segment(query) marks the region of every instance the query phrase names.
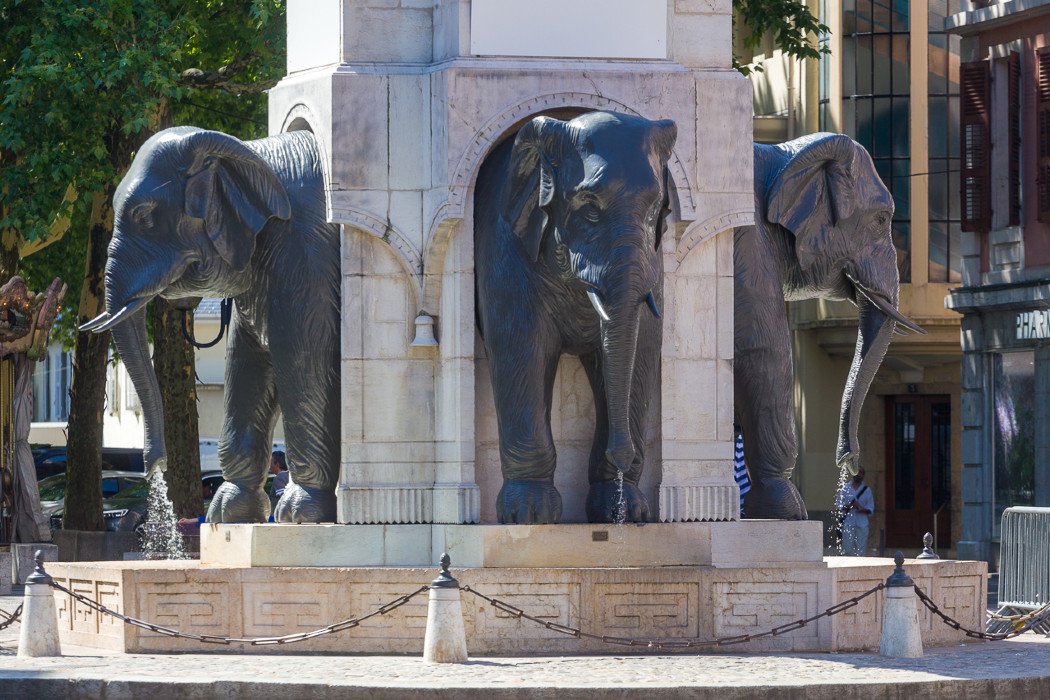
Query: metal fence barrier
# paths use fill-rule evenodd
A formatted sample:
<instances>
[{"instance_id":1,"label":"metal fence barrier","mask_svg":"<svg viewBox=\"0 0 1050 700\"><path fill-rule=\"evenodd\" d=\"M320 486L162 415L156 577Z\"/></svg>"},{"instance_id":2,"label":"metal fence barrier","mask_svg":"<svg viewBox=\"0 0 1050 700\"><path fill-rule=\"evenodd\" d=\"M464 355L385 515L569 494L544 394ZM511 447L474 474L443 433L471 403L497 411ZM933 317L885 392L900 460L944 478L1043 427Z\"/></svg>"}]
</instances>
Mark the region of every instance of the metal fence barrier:
<instances>
[{"instance_id":1,"label":"metal fence barrier","mask_svg":"<svg viewBox=\"0 0 1050 700\"><path fill-rule=\"evenodd\" d=\"M1043 608L1050 602L1050 508L1022 507L1010 507L1002 515L998 599L1000 614L1026 613Z\"/></svg>"}]
</instances>

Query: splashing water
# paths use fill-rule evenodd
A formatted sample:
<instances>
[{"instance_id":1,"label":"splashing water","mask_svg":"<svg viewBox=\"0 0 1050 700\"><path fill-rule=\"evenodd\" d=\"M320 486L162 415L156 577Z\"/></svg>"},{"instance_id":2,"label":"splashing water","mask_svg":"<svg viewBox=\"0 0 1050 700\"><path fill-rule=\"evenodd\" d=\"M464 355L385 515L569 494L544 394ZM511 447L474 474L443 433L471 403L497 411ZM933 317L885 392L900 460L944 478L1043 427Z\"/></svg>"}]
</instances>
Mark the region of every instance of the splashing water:
<instances>
[{"instance_id":1,"label":"splashing water","mask_svg":"<svg viewBox=\"0 0 1050 700\"><path fill-rule=\"evenodd\" d=\"M624 474L621 470L617 470L616 478L617 482L617 502L613 517L614 525L621 526L626 522L626 505L624 493L624 482L623 478Z\"/></svg>"},{"instance_id":2,"label":"splashing water","mask_svg":"<svg viewBox=\"0 0 1050 700\"><path fill-rule=\"evenodd\" d=\"M833 545L837 550L840 555L844 554L842 539L842 531L845 514L842 509L845 504L840 504L838 495L843 489L846 484L852 482L852 477L844 465L839 471L839 475L835 493L835 499L833 505L832 517L829 527L829 533L832 534Z\"/></svg>"},{"instance_id":3,"label":"splashing water","mask_svg":"<svg viewBox=\"0 0 1050 700\"><path fill-rule=\"evenodd\" d=\"M168 489L162 471L158 469L150 477L147 516L142 529L141 550L146 559L186 559L183 549L182 541L172 503L168 496Z\"/></svg>"}]
</instances>

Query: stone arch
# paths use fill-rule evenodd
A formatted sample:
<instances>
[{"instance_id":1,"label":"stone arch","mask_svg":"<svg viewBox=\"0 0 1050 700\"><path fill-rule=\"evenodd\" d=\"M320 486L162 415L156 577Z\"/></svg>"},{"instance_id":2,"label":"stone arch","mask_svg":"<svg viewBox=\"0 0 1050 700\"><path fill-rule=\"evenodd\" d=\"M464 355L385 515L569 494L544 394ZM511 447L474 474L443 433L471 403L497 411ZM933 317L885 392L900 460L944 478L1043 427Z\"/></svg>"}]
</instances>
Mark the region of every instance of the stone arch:
<instances>
[{"instance_id":1,"label":"stone arch","mask_svg":"<svg viewBox=\"0 0 1050 700\"><path fill-rule=\"evenodd\" d=\"M636 116L643 116L639 110L625 103L598 95L579 92L561 92L536 95L525 99L509 107L492 118L479 129L458 162L452 178L446 216L453 218L462 218L468 189L473 185L483 160L510 128L532 115L553 109L578 107L587 109L623 111ZM677 154L672 152L668 167L679 197L679 209L682 219L692 219L695 208L693 189L685 168Z\"/></svg>"},{"instance_id":2,"label":"stone arch","mask_svg":"<svg viewBox=\"0 0 1050 700\"><path fill-rule=\"evenodd\" d=\"M475 183L481 164L510 128L533 115L551 110L574 108L621 111L637 116L642 116L639 110L625 103L599 95L581 92L559 92L538 94L519 101L493 117L478 130L458 161L449 186L449 197L431 221L422 257L425 269L438 271L442 269L450 238L458 229L464 217L468 193ZM696 206L693 187L686 169L677 153L672 152L668 165L677 204L675 209L678 220L693 220ZM422 301L435 304L440 297L441 274L426 274L422 282Z\"/></svg>"},{"instance_id":3,"label":"stone arch","mask_svg":"<svg viewBox=\"0 0 1050 700\"><path fill-rule=\"evenodd\" d=\"M387 243L395 254L395 256L411 282L410 287L418 310L422 302L423 264L421 256L412 243L388 221L364 210L348 209L341 218L342 223L369 234Z\"/></svg>"},{"instance_id":4,"label":"stone arch","mask_svg":"<svg viewBox=\"0 0 1050 700\"><path fill-rule=\"evenodd\" d=\"M697 249L709 240L724 231L737 227L750 225L754 224L754 214L752 209L748 208L719 215L703 221L695 221L687 227L676 246L677 270L692 251Z\"/></svg>"},{"instance_id":5,"label":"stone arch","mask_svg":"<svg viewBox=\"0 0 1050 700\"><path fill-rule=\"evenodd\" d=\"M341 210L340 215L336 218L331 197L331 185L329 144L319 135L314 125L320 123L313 109L305 102L297 102L286 113L281 126L281 133L302 130L308 130L315 134L320 154L325 187L326 207L329 220L353 227L381 239L390 245L412 282L411 287L417 305L421 302L422 288L422 258L420 253L407 237L387 220L365 210L351 208Z\"/></svg>"}]
</instances>

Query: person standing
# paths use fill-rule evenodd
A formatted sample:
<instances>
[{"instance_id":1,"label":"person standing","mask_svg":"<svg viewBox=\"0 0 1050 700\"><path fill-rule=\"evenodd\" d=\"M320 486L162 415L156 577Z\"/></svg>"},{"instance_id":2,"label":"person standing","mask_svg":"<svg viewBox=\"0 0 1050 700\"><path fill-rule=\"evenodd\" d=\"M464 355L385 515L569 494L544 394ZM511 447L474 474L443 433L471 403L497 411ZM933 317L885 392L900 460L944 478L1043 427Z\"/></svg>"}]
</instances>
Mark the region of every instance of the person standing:
<instances>
[{"instance_id":1,"label":"person standing","mask_svg":"<svg viewBox=\"0 0 1050 700\"><path fill-rule=\"evenodd\" d=\"M290 475L287 465L285 452L280 450L272 451L270 467L270 471L275 475L271 484L269 496L271 503L271 513L276 507L277 503L284 492L288 484Z\"/></svg>"},{"instance_id":2,"label":"person standing","mask_svg":"<svg viewBox=\"0 0 1050 700\"><path fill-rule=\"evenodd\" d=\"M842 538L840 547L842 554L849 556L866 556L869 528L869 517L875 508L872 492L864 482L865 470L860 467L852 482L843 485L836 497L836 505L842 518Z\"/></svg>"}]
</instances>

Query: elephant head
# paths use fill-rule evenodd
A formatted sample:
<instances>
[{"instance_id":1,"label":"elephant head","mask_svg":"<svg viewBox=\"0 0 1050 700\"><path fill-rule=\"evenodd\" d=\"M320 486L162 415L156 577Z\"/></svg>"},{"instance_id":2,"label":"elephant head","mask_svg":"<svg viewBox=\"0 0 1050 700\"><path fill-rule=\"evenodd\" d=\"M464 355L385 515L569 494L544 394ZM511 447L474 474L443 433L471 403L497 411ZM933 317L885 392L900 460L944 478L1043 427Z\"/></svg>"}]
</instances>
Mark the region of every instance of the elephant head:
<instances>
[{"instance_id":1,"label":"elephant head","mask_svg":"<svg viewBox=\"0 0 1050 700\"><path fill-rule=\"evenodd\" d=\"M500 214L534 263L545 255L541 267L588 298L600 321L602 367L609 421L606 459L622 471L629 470L637 457L630 431L631 390L641 311L659 316L663 264L658 250L668 209L668 180L665 169L678 132L673 121L652 121L620 114L593 111L566 122L541 116L525 124L515 139Z\"/></svg>"},{"instance_id":2,"label":"elephant head","mask_svg":"<svg viewBox=\"0 0 1050 700\"><path fill-rule=\"evenodd\" d=\"M145 142L114 194L114 233L109 247L105 276L106 312L82 326L80 330L111 331L144 408L146 467L165 469L162 405L148 349L144 307L154 296L161 296L184 308L193 308L202 296L231 297L242 293L249 287L256 236L271 217L288 219L291 209L285 188L265 161L240 140L222 133L178 126L158 133Z\"/></svg>"},{"instance_id":3,"label":"elephant head","mask_svg":"<svg viewBox=\"0 0 1050 700\"><path fill-rule=\"evenodd\" d=\"M899 282L896 251L891 234L894 205L892 196L880 179L866 150L846 135L816 134L776 147L786 155L784 167L774 172L766 194L766 219L793 234L793 255L783 255L782 276L785 299L823 298L852 301L859 308L858 339L842 400L836 457L838 465L855 474L859 464L858 428L863 402L890 343L898 323L923 335L925 331L898 312Z\"/></svg>"}]
</instances>

